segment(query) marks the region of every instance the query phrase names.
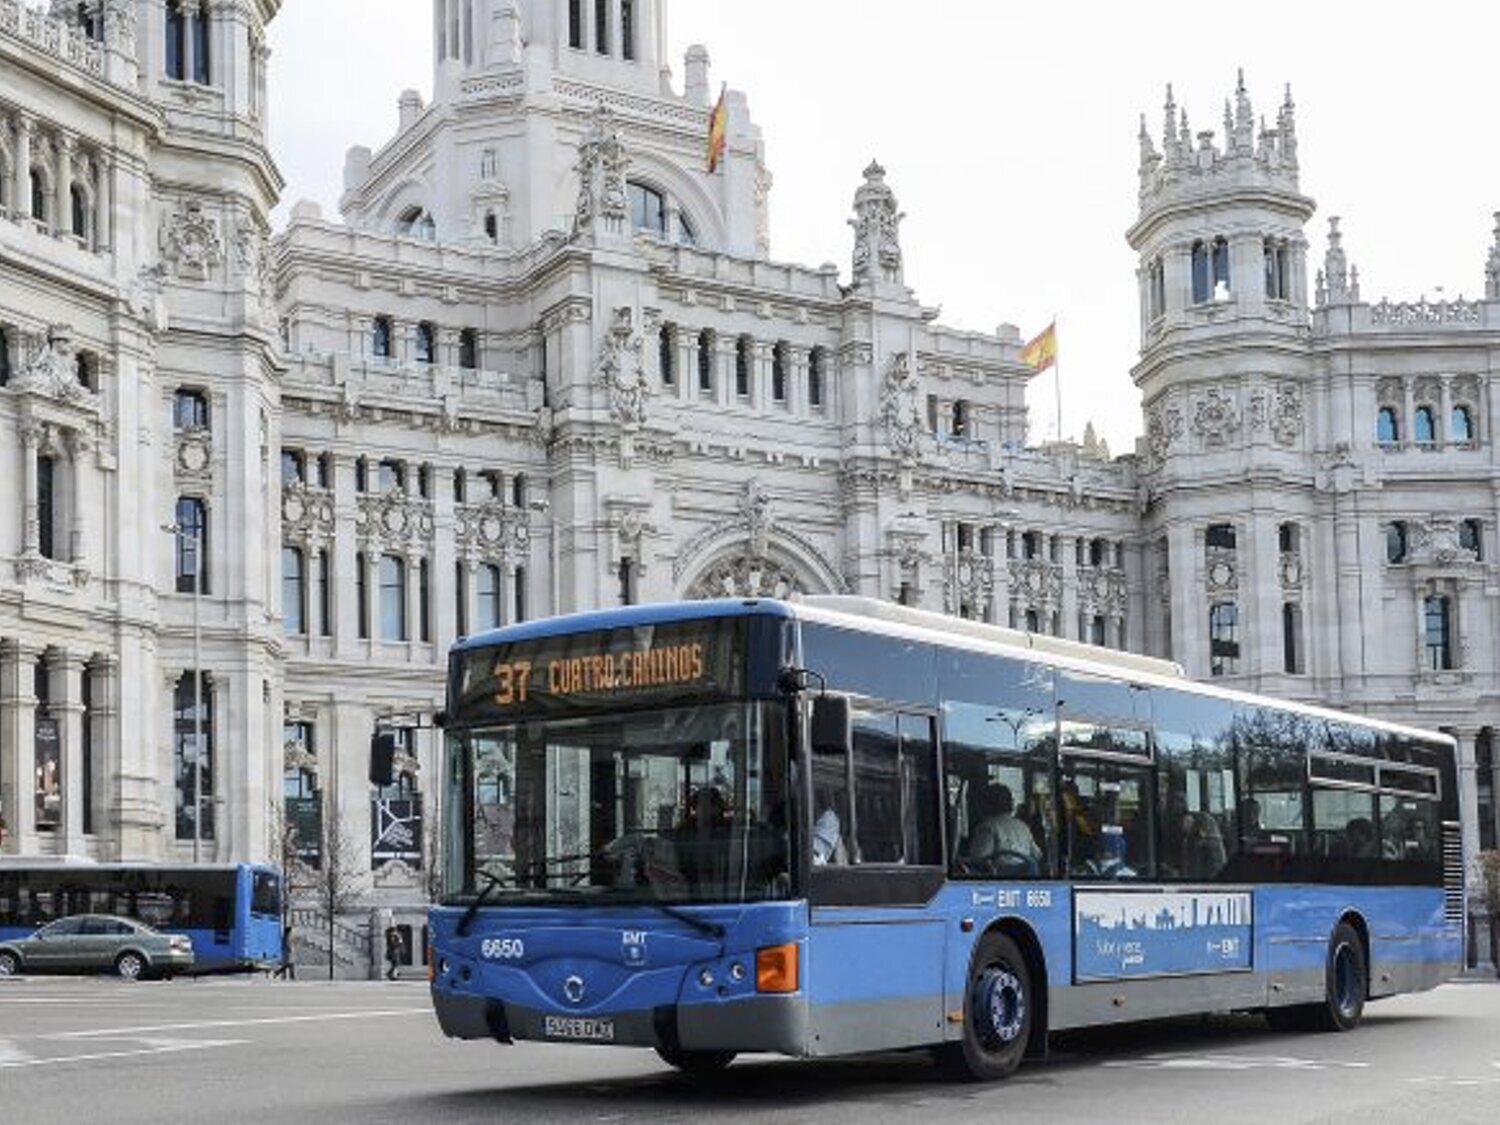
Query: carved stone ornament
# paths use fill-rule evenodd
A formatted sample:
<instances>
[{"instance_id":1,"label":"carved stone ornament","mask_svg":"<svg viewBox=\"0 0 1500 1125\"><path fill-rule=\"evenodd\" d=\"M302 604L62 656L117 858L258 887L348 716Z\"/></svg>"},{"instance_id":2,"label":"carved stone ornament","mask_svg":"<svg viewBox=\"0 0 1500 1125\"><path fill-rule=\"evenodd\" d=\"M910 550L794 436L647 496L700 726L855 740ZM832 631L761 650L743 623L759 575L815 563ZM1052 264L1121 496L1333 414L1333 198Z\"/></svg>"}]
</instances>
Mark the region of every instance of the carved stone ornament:
<instances>
[{"instance_id":1,"label":"carved stone ornament","mask_svg":"<svg viewBox=\"0 0 1500 1125\"><path fill-rule=\"evenodd\" d=\"M1152 459L1159 462L1165 460L1173 444L1181 437L1183 426L1181 412L1173 408L1155 408L1148 413L1147 422L1147 440L1149 453Z\"/></svg>"},{"instance_id":2,"label":"carved stone ornament","mask_svg":"<svg viewBox=\"0 0 1500 1125\"><path fill-rule=\"evenodd\" d=\"M458 505L455 511L456 523L455 539L460 553L463 557L479 561L503 563L525 558L530 540L529 512L509 506L495 499L482 503Z\"/></svg>"},{"instance_id":3,"label":"carved stone ornament","mask_svg":"<svg viewBox=\"0 0 1500 1125\"><path fill-rule=\"evenodd\" d=\"M50 326L44 339L33 341L33 350L9 384L14 391L35 393L64 402L97 406L97 395L79 382L77 353L73 344L71 327L65 324Z\"/></svg>"},{"instance_id":4,"label":"carved stone ornament","mask_svg":"<svg viewBox=\"0 0 1500 1125\"><path fill-rule=\"evenodd\" d=\"M1238 576L1234 551L1211 548L1207 552L1206 567L1206 584L1211 593L1226 592L1236 590L1238 586Z\"/></svg>"},{"instance_id":5,"label":"carved stone ornament","mask_svg":"<svg viewBox=\"0 0 1500 1125\"><path fill-rule=\"evenodd\" d=\"M1304 405L1298 388L1290 383L1276 386L1270 408L1269 426L1273 437L1279 445L1294 446L1301 438L1304 426Z\"/></svg>"},{"instance_id":6,"label":"carved stone ornament","mask_svg":"<svg viewBox=\"0 0 1500 1125\"><path fill-rule=\"evenodd\" d=\"M205 214L202 203L197 200L186 200L170 215L164 219L159 239L162 258L172 265L174 273L180 278L202 281L208 280L213 269L224 261L224 248L219 234L217 221Z\"/></svg>"},{"instance_id":7,"label":"carved stone ornament","mask_svg":"<svg viewBox=\"0 0 1500 1125\"><path fill-rule=\"evenodd\" d=\"M887 282L900 283L902 279L902 254L899 242L899 226L905 215L898 210L895 195L885 181L885 170L873 160L864 172L864 182L856 192L854 207L856 217L848 221L855 231L853 259L853 279L856 286L877 277Z\"/></svg>"},{"instance_id":8,"label":"carved stone ornament","mask_svg":"<svg viewBox=\"0 0 1500 1125\"><path fill-rule=\"evenodd\" d=\"M908 352L900 352L892 356L882 384L880 402L880 416L889 433L891 451L904 462L910 464L916 460L922 425L918 396L918 380L913 370Z\"/></svg>"},{"instance_id":9,"label":"carved stone ornament","mask_svg":"<svg viewBox=\"0 0 1500 1125\"><path fill-rule=\"evenodd\" d=\"M611 417L622 426L633 429L645 424L647 415L647 401L650 393L648 380L644 368L644 343L642 335L634 329L632 311L628 306L615 309L613 322L602 344L596 383L606 388L609 394Z\"/></svg>"},{"instance_id":10,"label":"carved stone ornament","mask_svg":"<svg viewBox=\"0 0 1500 1125\"><path fill-rule=\"evenodd\" d=\"M304 539L313 536L332 537L334 525L334 502L331 490L311 488L299 482L284 485L282 500L282 517L284 532Z\"/></svg>"},{"instance_id":11,"label":"carved stone ornament","mask_svg":"<svg viewBox=\"0 0 1500 1125\"><path fill-rule=\"evenodd\" d=\"M431 502L409 497L398 490L383 494L359 496L356 517L356 530L361 542L396 551L431 542L434 526Z\"/></svg>"},{"instance_id":12,"label":"carved stone ornament","mask_svg":"<svg viewBox=\"0 0 1500 1125\"><path fill-rule=\"evenodd\" d=\"M1060 602L1062 590L1061 566L1042 559L1014 559L1008 563L1010 585L1014 598L1028 608L1043 610L1050 610Z\"/></svg>"},{"instance_id":13,"label":"carved stone ornament","mask_svg":"<svg viewBox=\"0 0 1500 1125\"><path fill-rule=\"evenodd\" d=\"M1194 431L1208 446L1217 447L1227 445L1233 435L1241 428L1241 416L1233 398L1217 389L1211 389L1196 405L1193 424Z\"/></svg>"},{"instance_id":14,"label":"carved stone ornament","mask_svg":"<svg viewBox=\"0 0 1500 1125\"><path fill-rule=\"evenodd\" d=\"M763 556L766 552L773 523L771 498L758 479L752 478L746 482L739 503L740 513L752 552L757 556Z\"/></svg>"},{"instance_id":15,"label":"carved stone ornament","mask_svg":"<svg viewBox=\"0 0 1500 1125\"><path fill-rule=\"evenodd\" d=\"M800 584L794 574L774 561L759 557L740 556L725 559L711 566L697 579L687 595L688 599L702 599L726 597L767 597L784 599L800 592Z\"/></svg>"},{"instance_id":16,"label":"carved stone ornament","mask_svg":"<svg viewBox=\"0 0 1500 1125\"><path fill-rule=\"evenodd\" d=\"M579 180L579 191L575 205L574 234L591 227L596 219L603 218L621 227L628 216L626 177L629 159L611 110L601 102L595 110L589 131L579 145L578 161L575 167Z\"/></svg>"},{"instance_id":17,"label":"carved stone ornament","mask_svg":"<svg viewBox=\"0 0 1500 1125\"><path fill-rule=\"evenodd\" d=\"M1302 559L1299 553L1293 552L1281 552L1278 569L1281 585L1284 591L1291 591L1300 589L1303 583L1304 571Z\"/></svg>"},{"instance_id":18,"label":"carved stone ornament","mask_svg":"<svg viewBox=\"0 0 1500 1125\"><path fill-rule=\"evenodd\" d=\"M979 610L988 604L994 587L994 560L970 549L965 549L957 554L948 556L944 564L946 592L945 602L948 613L956 613L965 604Z\"/></svg>"},{"instance_id":19,"label":"carved stone ornament","mask_svg":"<svg viewBox=\"0 0 1500 1125\"><path fill-rule=\"evenodd\" d=\"M213 443L211 431L204 426L179 431L176 436L176 473L179 478L198 480L206 479L212 476Z\"/></svg>"}]
</instances>

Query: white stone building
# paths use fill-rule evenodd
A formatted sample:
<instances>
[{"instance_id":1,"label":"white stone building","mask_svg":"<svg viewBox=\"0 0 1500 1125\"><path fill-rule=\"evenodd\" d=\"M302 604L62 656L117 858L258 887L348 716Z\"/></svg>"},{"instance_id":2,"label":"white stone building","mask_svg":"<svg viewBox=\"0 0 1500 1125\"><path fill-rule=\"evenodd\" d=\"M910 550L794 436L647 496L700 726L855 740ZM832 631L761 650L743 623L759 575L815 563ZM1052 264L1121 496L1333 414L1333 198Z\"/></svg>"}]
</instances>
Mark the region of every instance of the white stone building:
<instances>
[{"instance_id":1,"label":"white stone building","mask_svg":"<svg viewBox=\"0 0 1500 1125\"><path fill-rule=\"evenodd\" d=\"M1148 432L1136 454L1112 459L1099 442L1029 448L1020 334L951 331L903 283L899 207L883 168L851 169L853 253L847 268L779 263L769 253L771 177L745 95L727 91L727 148L713 173L704 158L712 96L707 52L690 49L679 86L665 56L665 0L434 0L434 101L402 95L398 133L378 149L349 150L339 220L303 203L269 244L267 214L282 187L264 136L264 32L277 0L102 0L41 15L0 0L0 331L0 461L21 487L0 492L0 793L9 851L229 860L274 855L277 818L338 826L359 843L367 904L413 922L426 896L444 651L456 636L522 617L630 601L740 593L857 592L1173 657L1198 676L1454 730L1464 749L1470 851L1494 841L1500 674L1491 637L1500 604L1491 368L1500 354L1500 250L1492 251L1484 301L1364 304L1336 241L1310 299L1293 107L1257 136L1242 86L1221 141L1189 138L1170 101L1161 145L1141 132L1140 219L1128 235L1141 257L1141 388ZM398 738L398 784L373 792L365 764L377 728ZM192 747L201 728L204 817L194 832Z\"/></svg>"}]
</instances>

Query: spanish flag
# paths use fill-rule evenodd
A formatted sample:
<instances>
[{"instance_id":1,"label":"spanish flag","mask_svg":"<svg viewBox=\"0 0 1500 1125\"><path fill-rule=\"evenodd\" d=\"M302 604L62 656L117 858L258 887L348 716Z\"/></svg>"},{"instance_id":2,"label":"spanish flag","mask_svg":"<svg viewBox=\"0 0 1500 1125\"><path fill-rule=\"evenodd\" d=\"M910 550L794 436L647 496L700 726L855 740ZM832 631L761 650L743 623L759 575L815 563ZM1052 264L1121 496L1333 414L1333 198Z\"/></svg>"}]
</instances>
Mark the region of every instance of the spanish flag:
<instances>
[{"instance_id":1,"label":"spanish flag","mask_svg":"<svg viewBox=\"0 0 1500 1125\"><path fill-rule=\"evenodd\" d=\"M715 106L710 115L706 152L708 173L713 175L725 150L727 125L727 108L725 102L727 84L721 87L721 93Z\"/></svg>"},{"instance_id":2,"label":"spanish flag","mask_svg":"<svg viewBox=\"0 0 1500 1125\"><path fill-rule=\"evenodd\" d=\"M1021 356L1022 362L1038 371L1044 370L1055 363L1057 356L1057 343L1055 321L1022 347Z\"/></svg>"}]
</instances>

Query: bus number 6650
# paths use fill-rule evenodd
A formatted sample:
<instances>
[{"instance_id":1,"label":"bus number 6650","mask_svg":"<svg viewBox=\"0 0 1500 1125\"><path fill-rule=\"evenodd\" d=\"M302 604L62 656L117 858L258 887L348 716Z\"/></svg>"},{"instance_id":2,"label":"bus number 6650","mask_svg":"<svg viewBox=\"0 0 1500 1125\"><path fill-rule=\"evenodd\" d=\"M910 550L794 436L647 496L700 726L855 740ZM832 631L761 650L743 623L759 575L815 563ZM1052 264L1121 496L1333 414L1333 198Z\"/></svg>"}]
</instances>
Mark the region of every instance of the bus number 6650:
<instances>
[{"instance_id":1,"label":"bus number 6650","mask_svg":"<svg viewBox=\"0 0 1500 1125\"><path fill-rule=\"evenodd\" d=\"M524 941L520 938L491 938L482 941L480 950L482 958L495 960L510 959L519 959L524 957Z\"/></svg>"}]
</instances>

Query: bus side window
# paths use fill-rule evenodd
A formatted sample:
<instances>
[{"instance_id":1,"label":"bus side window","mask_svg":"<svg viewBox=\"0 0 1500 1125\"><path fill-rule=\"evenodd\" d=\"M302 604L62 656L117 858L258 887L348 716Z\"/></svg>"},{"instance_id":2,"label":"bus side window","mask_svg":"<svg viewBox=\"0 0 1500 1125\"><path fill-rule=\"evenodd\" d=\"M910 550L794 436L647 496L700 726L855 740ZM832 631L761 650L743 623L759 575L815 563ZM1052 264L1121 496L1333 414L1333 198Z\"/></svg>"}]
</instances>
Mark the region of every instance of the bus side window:
<instances>
[{"instance_id":1,"label":"bus side window","mask_svg":"<svg viewBox=\"0 0 1500 1125\"><path fill-rule=\"evenodd\" d=\"M1238 851L1237 812L1239 807L1237 783L1233 767L1233 705L1214 698L1160 687L1153 691L1153 725L1162 795L1160 876L1191 881L1218 880Z\"/></svg>"}]
</instances>

